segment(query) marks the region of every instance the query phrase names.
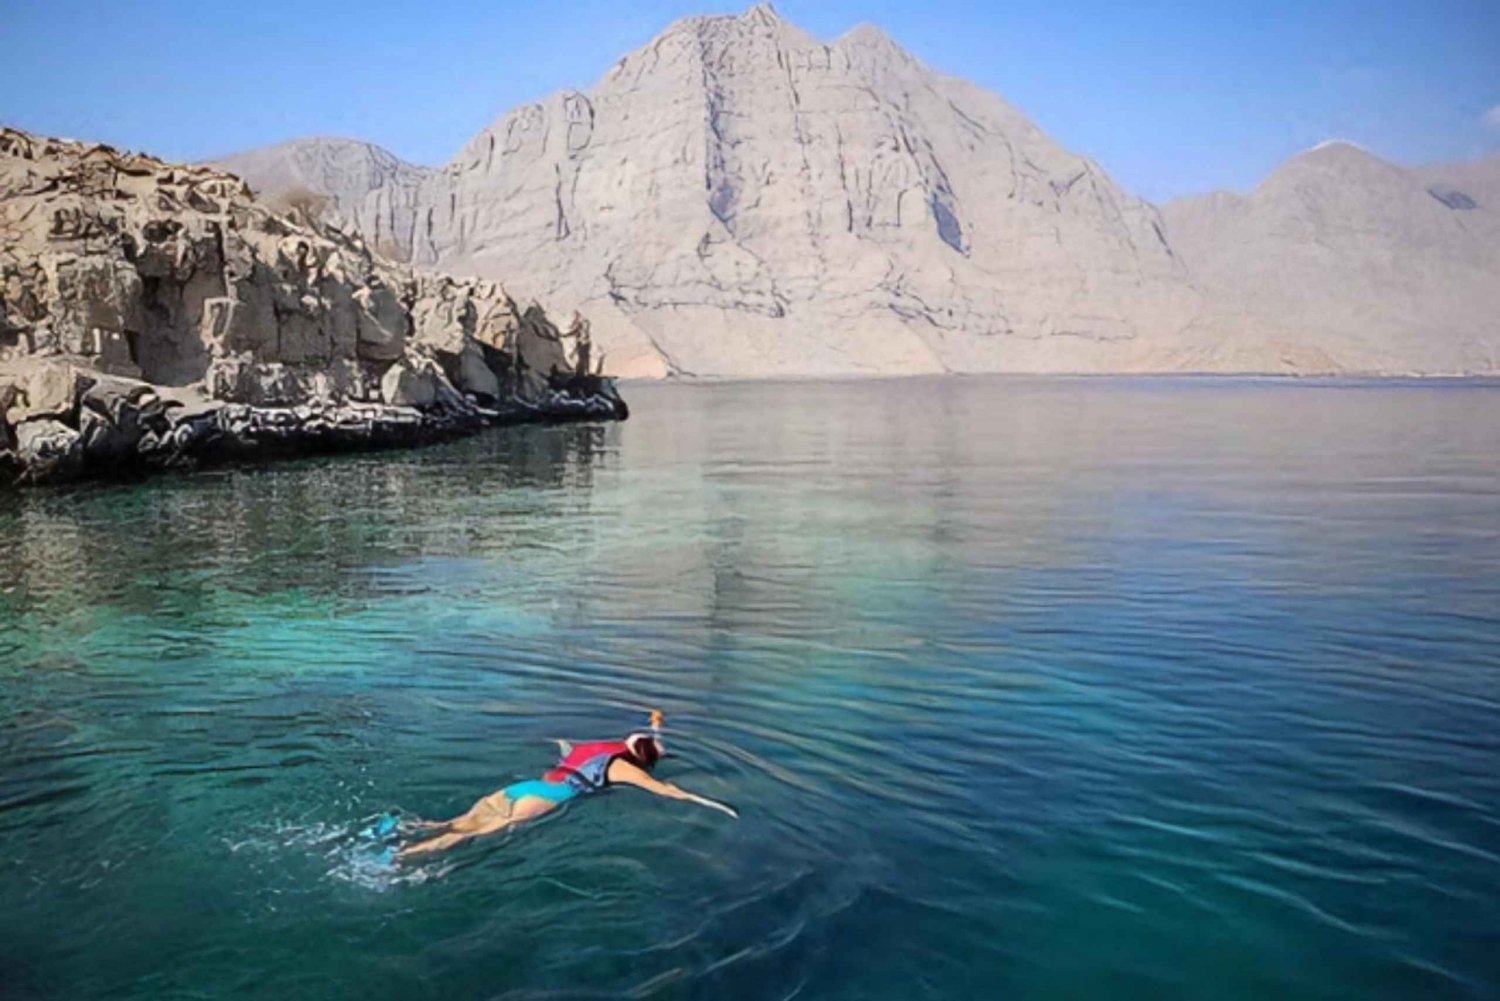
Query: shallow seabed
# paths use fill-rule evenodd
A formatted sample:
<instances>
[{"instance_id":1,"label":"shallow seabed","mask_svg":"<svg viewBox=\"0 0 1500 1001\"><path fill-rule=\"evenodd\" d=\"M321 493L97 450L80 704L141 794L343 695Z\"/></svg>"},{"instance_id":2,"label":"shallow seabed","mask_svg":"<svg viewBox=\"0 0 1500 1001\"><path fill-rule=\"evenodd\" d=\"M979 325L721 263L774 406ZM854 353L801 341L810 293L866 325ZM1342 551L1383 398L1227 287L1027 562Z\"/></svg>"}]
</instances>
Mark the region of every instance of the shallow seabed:
<instances>
[{"instance_id":1,"label":"shallow seabed","mask_svg":"<svg viewBox=\"0 0 1500 1001\"><path fill-rule=\"evenodd\" d=\"M507 429L447 446L0 497L0 995L9 998L1133 998L1500 998L1500 387L1481 385L967 379L828 384L630 387L634 419L622 426ZM360 830L383 809L442 816L551 762L547 738L612 736L638 723L648 706L665 708L674 755L660 774L740 807L741 821L624 791L573 804L544 822L397 872Z\"/></svg>"}]
</instances>

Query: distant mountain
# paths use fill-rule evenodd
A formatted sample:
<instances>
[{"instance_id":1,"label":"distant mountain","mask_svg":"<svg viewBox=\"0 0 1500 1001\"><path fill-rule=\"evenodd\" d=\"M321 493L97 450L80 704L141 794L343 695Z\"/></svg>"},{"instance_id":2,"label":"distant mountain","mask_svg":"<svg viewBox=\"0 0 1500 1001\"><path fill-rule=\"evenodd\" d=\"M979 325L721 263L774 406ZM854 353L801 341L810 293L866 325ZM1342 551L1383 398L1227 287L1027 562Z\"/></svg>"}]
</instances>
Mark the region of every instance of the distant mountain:
<instances>
[{"instance_id":1,"label":"distant mountain","mask_svg":"<svg viewBox=\"0 0 1500 1001\"><path fill-rule=\"evenodd\" d=\"M1163 212L1119 189L1095 163L1064 150L1000 97L924 67L877 29L863 26L825 45L760 5L742 15L688 18L616 64L590 92L567 91L511 112L480 133L441 171L416 169L364 144L295 143L219 161L265 191L294 183L333 198L329 213L395 255L422 265L504 280L513 293L584 312L613 372L726 376L884 374L935 372L1496 372L1500 331L1492 167L1404 170L1342 144L1297 156L1248 196L1216 195L1174 202ZM348 166L368 161L388 165L370 173Z\"/></svg>"},{"instance_id":2,"label":"distant mountain","mask_svg":"<svg viewBox=\"0 0 1500 1001\"><path fill-rule=\"evenodd\" d=\"M1193 325L1203 353L1189 366L1216 369L1257 368L1268 346L1288 371L1453 374L1500 371L1500 200L1481 164L1402 169L1348 143L1333 142L1293 157L1245 197L1221 194L1172 202L1164 208L1169 238L1188 263L1194 284L1205 294L1205 308Z\"/></svg>"},{"instance_id":3,"label":"distant mountain","mask_svg":"<svg viewBox=\"0 0 1500 1001\"><path fill-rule=\"evenodd\" d=\"M255 193L281 200L304 193L328 198L323 214L330 220L353 225L357 215L362 223L376 223L380 216L364 206L374 192L387 204L415 196L416 189L435 172L430 169L409 164L376 145L352 139L311 137L234 154L209 162L209 166L236 174L247 182ZM374 225L368 234L387 256L400 258L405 255L397 241L386 239L387 234Z\"/></svg>"}]
</instances>

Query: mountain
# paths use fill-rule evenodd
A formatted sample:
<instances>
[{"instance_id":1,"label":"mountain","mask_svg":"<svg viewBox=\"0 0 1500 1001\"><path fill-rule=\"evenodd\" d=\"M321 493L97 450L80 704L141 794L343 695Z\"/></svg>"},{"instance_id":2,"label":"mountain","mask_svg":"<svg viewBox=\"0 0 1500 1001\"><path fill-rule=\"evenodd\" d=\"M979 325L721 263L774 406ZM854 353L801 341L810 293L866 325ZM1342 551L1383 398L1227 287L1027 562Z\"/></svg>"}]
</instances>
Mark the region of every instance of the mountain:
<instances>
[{"instance_id":1,"label":"mountain","mask_svg":"<svg viewBox=\"0 0 1500 1001\"><path fill-rule=\"evenodd\" d=\"M504 278L509 291L586 313L612 370L639 374L756 375L874 374L1011 369L1105 370L1146 365L1191 318L1194 302L1153 208L1121 192L1094 163L1064 151L997 97L927 70L874 28L859 28L826 46L761 6L739 17L689 18L619 62L591 92L566 92L512 112L476 136L448 166L422 182L415 214L393 217L387 192L373 191L354 214L357 227L373 240L393 239L408 259L454 272Z\"/></svg>"},{"instance_id":2,"label":"mountain","mask_svg":"<svg viewBox=\"0 0 1500 1001\"><path fill-rule=\"evenodd\" d=\"M1188 199L1159 210L1121 190L1094 162L1063 149L999 96L926 68L876 28L864 26L824 45L761 4L742 15L686 18L619 62L588 92L566 91L503 115L438 171L413 168L372 187L348 171L300 169L297 183L332 197L331 216L404 260L457 273L502 278L511 292L586 314L611 369L626 375L801 376L954 372L1494 372L1499 331L1489 286L1500 287L1490 234L1497 207L1487 193L1469 210L1428 191L1446 183L1335 144L1294 158L1252 193ZM321 139L221 161L269 191L283 157L329 163L349 154ZM1449 186L1478 186L1467 173Z\"/></svg>"},{"instance_id":3,"label":"mountain","mask_svg":"<svg viewBox=\"0 0 1500 1001\"><path fill-rule=\"evenodd\" d=\"M207 166L235 174L245 180L253 191L283 203L312 196L327 200L316 205L327 220L352 226L370 194L378 192L387 204L410 196L434 171L409 164L376 145L352 139L312 137L239 153L208 162ZM388 257L403 258L406 252L374 224L369 239ZM365 211L362 222L377 223L382 218L377 212Z\"/></svg>"},{"instance_id":4,"label":"mountain","mask_svg":"<svg viewBox=\"0 0 1500 1001\"><path fill-rule=\"evenodd\" d=\"M1205 293L1205 307L1193 326L1203 344L1195 368L1254 368L1246 353L1270 345L1287 371L1453 374L1500 371L1500 204L1473 164L1402 169L1346 142L1329 142L1290 159L1246 196L1220 194L1171 202L1163 208L1170 241L1188 263L1195 284Z\"/></svg>"}]
</instances>

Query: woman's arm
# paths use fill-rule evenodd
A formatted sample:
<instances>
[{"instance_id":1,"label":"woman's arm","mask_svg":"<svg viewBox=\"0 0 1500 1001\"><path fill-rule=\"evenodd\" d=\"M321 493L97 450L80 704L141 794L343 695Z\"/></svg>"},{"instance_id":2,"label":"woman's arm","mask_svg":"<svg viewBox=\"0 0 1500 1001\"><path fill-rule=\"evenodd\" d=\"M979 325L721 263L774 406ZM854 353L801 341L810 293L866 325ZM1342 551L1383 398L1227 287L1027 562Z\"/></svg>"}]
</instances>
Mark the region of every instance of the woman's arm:
<instances>
[{"instance_id":1,"label":"woman's arm","mask_svg":"<svg viewBox=\"0 0 1500 1001\"><path fill-rule=\"evenodd\" d=\"M607 776L610 782L631 785L666 798L691 802L725 813L738 819L737 811L727 805L687 791L671 783L658 780L639 767L618 757L610 763Z\"/></svg>"}]
</instances>

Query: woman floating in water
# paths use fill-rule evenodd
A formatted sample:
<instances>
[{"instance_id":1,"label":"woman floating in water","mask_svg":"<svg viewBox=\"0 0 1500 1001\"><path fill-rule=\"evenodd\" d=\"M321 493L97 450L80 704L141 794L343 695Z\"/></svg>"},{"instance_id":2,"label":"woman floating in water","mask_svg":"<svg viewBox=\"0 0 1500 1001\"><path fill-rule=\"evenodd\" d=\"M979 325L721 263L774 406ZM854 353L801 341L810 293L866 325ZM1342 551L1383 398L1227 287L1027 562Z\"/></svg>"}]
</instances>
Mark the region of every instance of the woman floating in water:
<instances>
[{"instance_id":1,"label":"woman floating in water","mask_svg":"<svg viewBox=\"0 0 1500 1001\"><path fill-rule=\"evenodd\" d=\"M686 791L673 784L655 779L650 773L665 751L660 735L661 712L652 711L650 732L636 732L619 741L590 742L574 746L559 740L562 756L557 766L538 780L519 781L477 801L467 813L446 822L430 822L422 825L439 831L398 851L398 858L445 850L473 837L490 834L549 812L578 795L593 794L613 785L630 785L664 797L696 803L738 817L737 813L729 806Z\"/></svg>"}]
</instances>

